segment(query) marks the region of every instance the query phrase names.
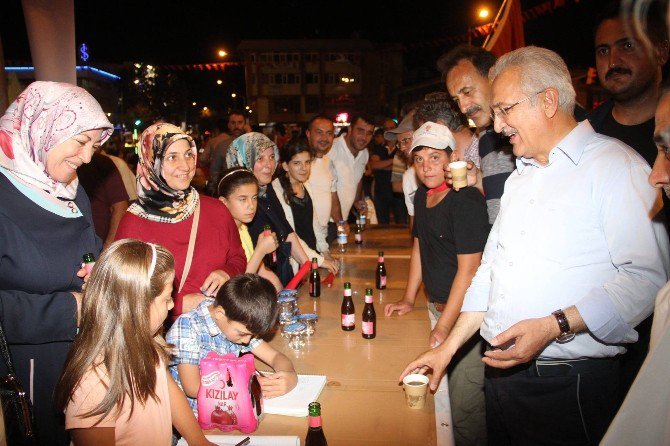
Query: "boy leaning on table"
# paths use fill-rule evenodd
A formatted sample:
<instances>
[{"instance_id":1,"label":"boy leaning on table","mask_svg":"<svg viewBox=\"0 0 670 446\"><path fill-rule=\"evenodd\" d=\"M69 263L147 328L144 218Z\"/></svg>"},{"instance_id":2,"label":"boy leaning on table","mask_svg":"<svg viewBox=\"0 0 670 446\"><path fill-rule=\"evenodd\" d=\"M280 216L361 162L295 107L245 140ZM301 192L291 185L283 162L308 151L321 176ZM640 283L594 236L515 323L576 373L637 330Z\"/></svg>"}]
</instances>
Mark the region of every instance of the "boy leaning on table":
<instances>
[{"instance_id":1,"label":"boy leaning on table","mask_svg":"<svg viewBox=\"0 0 670 446\"><path fill-rule=\"evenodd\" d=\"M192 409L197 412L197 396L200 384L200 374L199 363L211 350L221 354L233 353L238 356L247 351L274 369L275 373L258 377L264 397L275 397L285 394L297 385L297 375L290 359L259 338L273 329L277 319L276 289L269 281L255 274L243 274L232 278L223 285L215 298L207 298L192 311L180 315L168 332L166 338L167 343L174 345L172 361L170 365L171 374L185 393Z\"/></svg>"},{"instance_id":2,"label":"boy leaning on table","mask_svg":"<svg viewBox=\"0 0 670 446\"><path fill-rule=\"evenodd\" d=\"M414 238L408 279L403 299L385 306L385 316L391 316L395 310L400 315L411 312L422 281L429 300L429 309L438 320L429 338L429 344L434 347L445 340L459 315L465 294L480 263L490 228L486 202L479 190L473 187L462 188L457 192L446 185L443 167L449 163L456 141L447 126L428 121L414 132L411 153L420 185L414 197L415 217L412 233ZM470 341L467 348L459 351L460 356L448 371L448 384L456 444L486 444L486 424L485 413L483 347L480 336L476 335Z\"/></svg>"}]
</instances>

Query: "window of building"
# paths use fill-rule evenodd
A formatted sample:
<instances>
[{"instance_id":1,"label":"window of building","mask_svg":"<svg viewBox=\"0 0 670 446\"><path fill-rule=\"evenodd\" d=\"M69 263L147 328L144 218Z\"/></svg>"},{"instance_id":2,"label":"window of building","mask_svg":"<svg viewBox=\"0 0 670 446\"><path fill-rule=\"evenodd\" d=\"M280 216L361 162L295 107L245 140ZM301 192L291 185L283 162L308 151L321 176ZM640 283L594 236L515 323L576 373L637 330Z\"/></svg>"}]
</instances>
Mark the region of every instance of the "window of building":
<instances>
[{"instance_id":1,"label":"window of building","mask_svg":"<svg viewBox=\"0 0 670 446\"><path fill-rule=\"evenodd\" d=\"M319 54L316 52L311 52L309 53L305 53L303 56L305 61L308 62L317 62L319 59Z\"/></svg>"},{"instance_id":2,"label":"window of building","mask_svg":"<svg viewBox=\"0 0 670 446\"><path fill-rule=\"evenodd\" d=\"M272 97L270 100L270 109L272 113L300 113L300 96L285 96L283 97Z\"/></svg>"},{"instance_id":3,"label":"window of building","mask_svg":"<svg viewBox=\"0 0 670 446\"><path fill-rule=\"evenodd\" d=\"M320 82L319 79L320 78L319 73L312 73L309 72L305 73L305 83L308 84L317 84Z\"/></svg>"},{"instance_id":4,"label":"window of building","mask_svg":"<svg viewBox=\"0 0 670 446\"><path fill-rule=\"evenodd\" d=\"M306 96L305 105L305 112L308 113L319 113L321 110L320 101L318 96Z\"/></svg>"}]
</instances>

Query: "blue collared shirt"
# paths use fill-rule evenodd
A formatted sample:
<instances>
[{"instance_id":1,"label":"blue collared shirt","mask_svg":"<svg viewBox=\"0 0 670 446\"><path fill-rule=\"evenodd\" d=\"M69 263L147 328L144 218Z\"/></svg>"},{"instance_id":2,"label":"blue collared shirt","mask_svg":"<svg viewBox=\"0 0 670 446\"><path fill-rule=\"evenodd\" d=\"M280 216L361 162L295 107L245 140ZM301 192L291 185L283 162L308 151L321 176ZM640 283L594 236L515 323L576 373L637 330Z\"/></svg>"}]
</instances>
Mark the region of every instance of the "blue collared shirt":
<instances>
[{"instance_id":1,"label":"blue collared shirt","mask_svg":"<svg viewBox=\"0 0 670 446\"><path fill-rule=\"evenodd\" d=\"M237 356L245 352L254 350L262 341L261 339L253 338L248 345L236 344L228 340L218 327L209 312L209 308L214 302L214 298L207 298L193 310L179 316L166 335L166 341L175 346L169 369L177 384L182 387L177 368L177 364L189 364L198 366L200 362L211 350L223 355L229 353L233 353ZM193 411L197 411L197 399L186 396Z\"/></svg>"},{"instance_id":2,"label":"blue collared shirt","mask_svg":"<svg viewBox=\"0 0 670 446\"><path fill-rule=\"evenodd\" d=\"M596 133L587 121L582 121L550 152L548 164L542 167L534 159L517 158L515 171L507 180L499 214L489 236L481 264L466 294L462 310L486 312L481 329L482 336L488 341L518 322L526 319L548 316L554 311L575 305L588 328L588 332L579 333L573 341L563 344L552 342L539 355L543 358L566 359L588 357L611 357L626 350L617 344L636 342L638 335L633 328L652 313L655 295L668 278L668 237L662 222L654 218L662 206L659 193L647 183L650 167L635 151L620 141Z\"/></svg>"}]
</instances>

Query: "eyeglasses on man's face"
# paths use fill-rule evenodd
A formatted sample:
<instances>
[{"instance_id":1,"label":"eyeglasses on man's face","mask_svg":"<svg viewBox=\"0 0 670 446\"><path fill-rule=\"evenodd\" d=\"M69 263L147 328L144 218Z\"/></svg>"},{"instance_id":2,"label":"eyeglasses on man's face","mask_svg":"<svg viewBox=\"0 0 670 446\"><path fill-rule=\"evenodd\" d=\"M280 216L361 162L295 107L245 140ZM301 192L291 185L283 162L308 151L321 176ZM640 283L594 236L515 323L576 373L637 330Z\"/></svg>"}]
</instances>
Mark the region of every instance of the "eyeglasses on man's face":
<instances>
[{"instance_id":1,"label":"eyeglasses on man's face","mask_svg":"<svg viewBox=\"0 0 670 446\"><path fill-rule=\"evenodd\" d=\"M546 89L543 89L529 96L527 96L513 104L504 106L500 105L491 107L491 113L490 115L493 122L497 118L502 118L509 116L513 108L522 103L529 100L535 96L542 93L546 91Z\"/></svg>"}]
</instances>

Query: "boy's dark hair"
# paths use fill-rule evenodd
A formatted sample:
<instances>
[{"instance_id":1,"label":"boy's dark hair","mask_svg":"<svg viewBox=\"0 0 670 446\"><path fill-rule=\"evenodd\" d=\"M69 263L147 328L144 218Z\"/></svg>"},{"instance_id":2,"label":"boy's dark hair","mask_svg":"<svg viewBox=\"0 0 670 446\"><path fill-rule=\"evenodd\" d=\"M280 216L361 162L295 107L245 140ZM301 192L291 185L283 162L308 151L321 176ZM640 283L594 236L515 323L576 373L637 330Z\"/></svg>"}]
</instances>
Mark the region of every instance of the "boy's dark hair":
<instances>
[{"instance_id":1,"label":"boy's dark hair","mask_svg":"<svg viewBox=\"0 0 670 446\"><path fill-rule=\"evenodd\" d=\"M482 48L466 44L461 44L438 58L437 63L437 67L445 80L448 72L452 69L462 60L469 60L483 77L488 78L489 69L496 63L496 57L490 52Z\"/></svg>"},{"instance_id":2,"label":"boy's dark hair","mask_svg":"<svg viewBox=\"0 0 670 446\"><path fill-rule=\"evenodd\" d=\"M219 289L215 299L215 304L223 308L228 319L242 324L255 336L261 336L269 332L276 324L279 309L277 303L276 290L270 281L255 274L248 273L232 277Z\"/></svg>"},{"instance_id":3,"label":"boy's dark hair","mask_svg":"<svg viewBox=\"0 0 670 446\"><path fill-rule=\"evenodd\" d=\"M225 170L222 174L221 179L217 187L217 196L220 197L228 198L232 192L242 185L251 184L259 185L257 180L252 172L243 167L235 167Z\"/></svg>"}]
</instances>

